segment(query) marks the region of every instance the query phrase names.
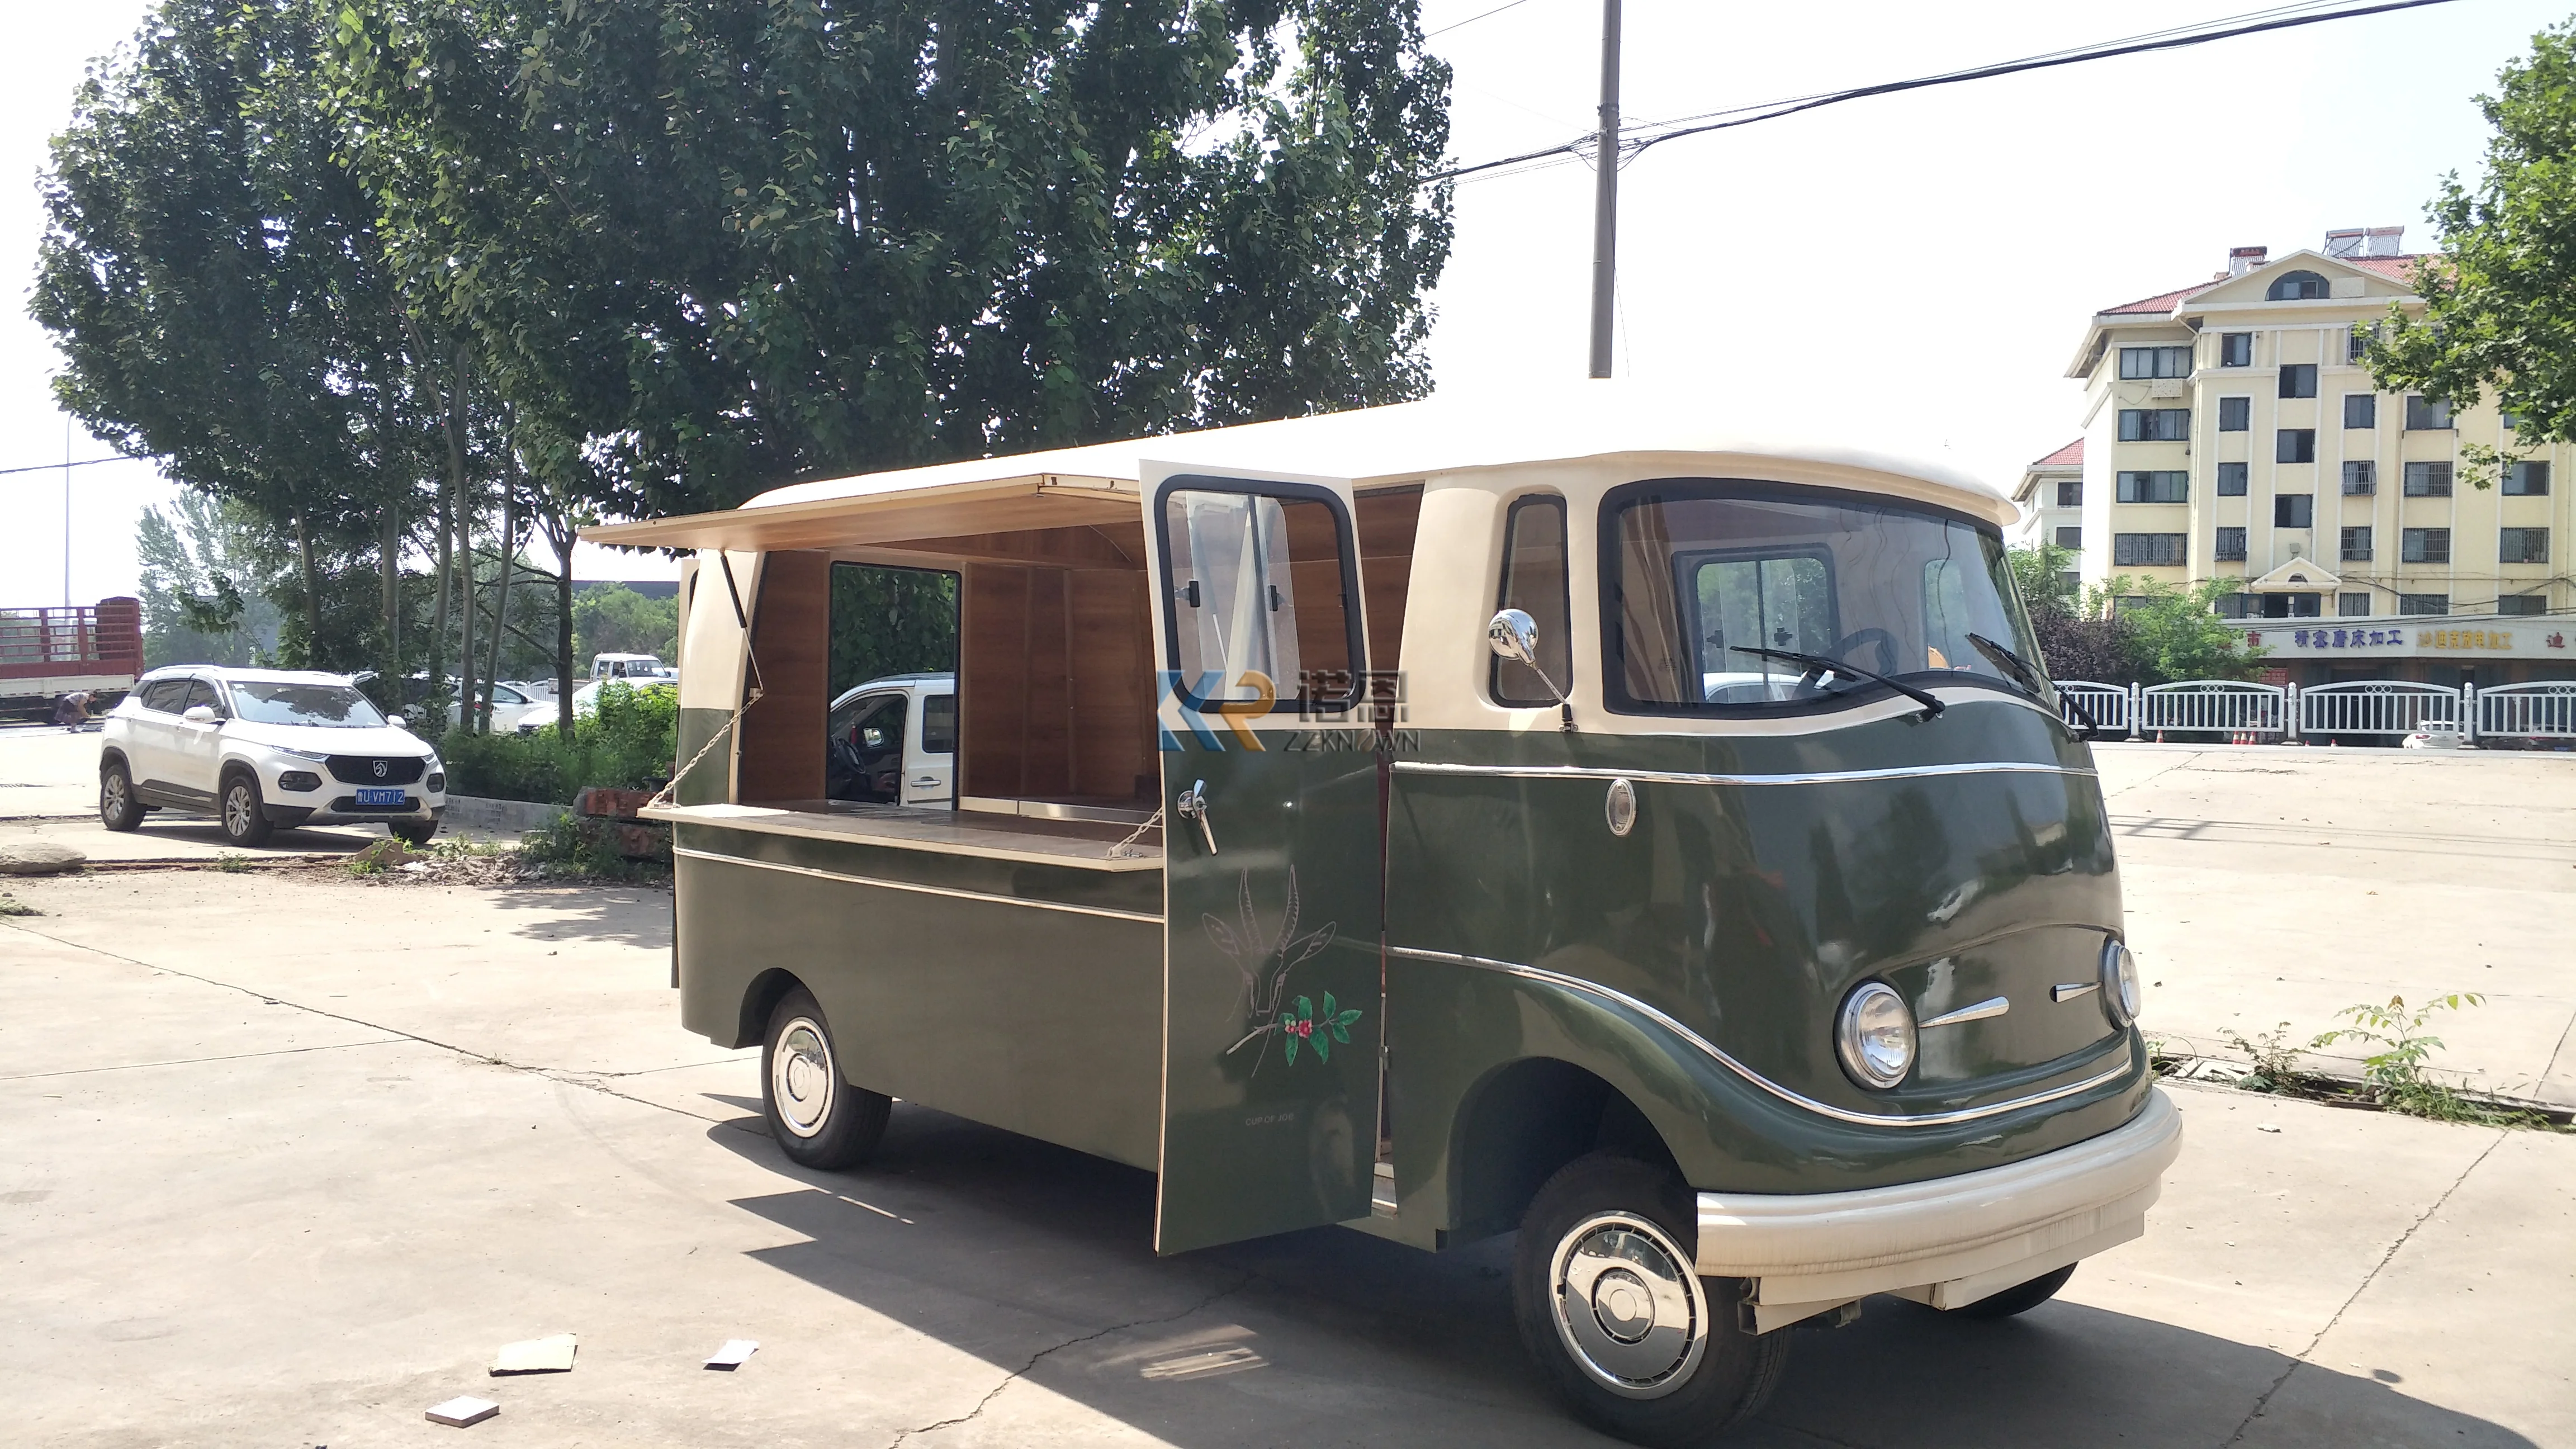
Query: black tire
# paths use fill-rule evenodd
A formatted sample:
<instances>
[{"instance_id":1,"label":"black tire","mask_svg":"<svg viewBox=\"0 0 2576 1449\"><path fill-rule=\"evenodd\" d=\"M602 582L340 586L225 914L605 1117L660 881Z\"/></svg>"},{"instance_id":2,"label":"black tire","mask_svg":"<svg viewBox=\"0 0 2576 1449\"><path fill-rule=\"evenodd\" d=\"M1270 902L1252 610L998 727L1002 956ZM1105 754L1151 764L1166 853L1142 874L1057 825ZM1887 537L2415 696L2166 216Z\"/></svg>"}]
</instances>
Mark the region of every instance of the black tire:
<instances>
[{"instance_id":1,"label":"black tire","mask_svg":"<svg viewBox=\"0 0 2576 1449\"><path fill-rule=\"evenodd\" d=\"M2036 1307L2052 1298L2072 1277L2076 1266L2071 1264L1967 1305L1945 1311L1945 1316L1962 1319L1993 1320L2018 1315Z\"/></svg>"},{"instance_id":2,"label":"black tire","mask_svg":"<svg viewBox=\"0 0 2576 1449\"><path fill-rule=\"evenodd\" d=\"M772 1009L764 1039L761 1070L764 1116L783 1152L797 1165L833 1172L855 1166L873 1154L887 1128L892 1098L851 1085L842 1069L837 1046L819 1004L802 986L791 989Z\"/></svg>"},{"instance_id":3,"label":"black tire","mask_svg":"<svg viewBox=\"0 0 2576 1449\"><path fill-rule=\"evenodd\" d=\"M435 835L439 827L436 821L425 823L399 823L390 825L389 829L394 837L415 848L427 845Z\"/></svg>"},{"instance_id":4,"label":"black tire","mask_svg":"<svg viewBox=\"0 0 2576 1449\"><path fill-rule=\"evenodd\" d=\"M245 770L237 770L223 778L218 796L218 818L221 831L227 841L237 847L256 848L266 845L273 829L264 812L264 802L256 777Z\"/></svg>"},{"instance_id":5,"label":"black tire","mask_svg":"<svg viewBox=\"0 0 2576 1449\"><path fill-rule=\"evenodd\" d=\"M122 758L111 758L102 766L99 811L103 827L112 832L131 832L143 821L144 809L136 795L129 768Z\"/></svg>"},{"instance_id":6,"label":"black tire","mask_svg":"<svg viewBox=\"0 0 2576 1449\"><path fill-rule=\"evenodd\" d=\"M1513 1265L1515 1312L1524 1345L1577 1415L1603 1432L1656 1449L1709 1445L1764 1405L1784 1373L1788 1346L1785 1333L1754 1336L1739 1328L1740 1283L1732 1279L1699 1279L1690 1272L1697 1241L1693 1195L1664 1168L1616 1152L1600 1152L1568 1164L1541 1189L1524 1217ZM1558 1285L1582 1280L1586 1260L1600 1265L1605 1238L1620 1248L1612 1267L1592 1271L1588 1293L1570 1288L1561 1314ZM1615 1332L1612 1314L1631 1315ZM1677 1271L1655 1275L1656 1263Z\"/></svg>"}]
</instances>

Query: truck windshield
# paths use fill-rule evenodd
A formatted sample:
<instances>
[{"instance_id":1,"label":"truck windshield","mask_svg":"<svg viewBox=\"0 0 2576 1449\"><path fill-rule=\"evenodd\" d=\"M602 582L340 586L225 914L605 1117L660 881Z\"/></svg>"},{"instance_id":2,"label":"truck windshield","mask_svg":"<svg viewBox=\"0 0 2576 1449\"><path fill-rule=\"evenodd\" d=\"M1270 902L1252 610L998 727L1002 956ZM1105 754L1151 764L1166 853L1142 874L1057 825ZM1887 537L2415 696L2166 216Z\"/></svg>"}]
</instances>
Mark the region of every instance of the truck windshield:
<instances>
[{"instance_id":1,"label":"truck windshield","mask_svg":"<svg viewBox=\"0 0 2576 1449\"><path fill-rule=\"evenodd\" d=\"M382 727L387 721L364 695L349 686L275 682L234 682L230 687L237 717L248 722L287 725L353 728Z\"/></svg>"},{"instance_id":2,"label":"truck windshield","mask_svg":"<svg viewBox=\"0 0 2576 1449\"><path fill-rule=\"evenodd\" d=\"M1879 689L1858 675L1830 674L1791 654L1841 661L1921 687L1970 681L2020 693L2023 687L1971 634L2037 665L2038 650L2014 590L2001 537L1990 528L1929 506L1758 482L1683 480L1632 485L1609 496L1603 532L1608 691L1615 708L1640 712L1727 713L1807 707L1851 689Z\"/></svg>"}]
</instances>

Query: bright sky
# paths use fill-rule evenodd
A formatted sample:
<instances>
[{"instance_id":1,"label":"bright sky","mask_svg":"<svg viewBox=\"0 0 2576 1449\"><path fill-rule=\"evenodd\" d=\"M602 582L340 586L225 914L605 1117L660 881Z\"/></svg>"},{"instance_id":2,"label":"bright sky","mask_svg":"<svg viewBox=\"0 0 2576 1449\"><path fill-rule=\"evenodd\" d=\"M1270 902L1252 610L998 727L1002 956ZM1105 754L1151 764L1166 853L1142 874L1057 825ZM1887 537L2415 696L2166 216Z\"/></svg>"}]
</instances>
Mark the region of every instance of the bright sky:
<instances>
[{"instance_id":1,"label":"bright sky","mask_svg":"<svg viewBox=\"0 0 2576 1449\"><path fill-rule=\"evenodd\" d=\"M2487 132L2471 101L2537 29L2567 17L2566 0L2458 0L2451 4L1851 104L1655 148L1622 173L1620 375L1705 390L1711 407L1806 431L1853 427L2012 484L2022 465L2077 435L2079 387L2061 376L2091 310L2206 279L2231 245L2316 246L2330 227L2404 223L2410 250L2432 243L2422 210L2445 170L2474 174ZM1852 0L1777 7L1627 0L1623 111L1635 122L1991 62L2256 9L2263 0L2180 0L2152 10L2094 0L1984 0L1973 8ZM1440 290L1431 351L1440 388L1585 373L1593 174L1569 165L1460 185L1455 252ZM1590 129L1598 76L1599 0L1528 0L1471 22L1503 0L1424 0L1433 48L1457 66L1453 150L1472 163L1570 139ZM99 0L21 13L0 56L0 278L23 297L42 223L33 182L86 63L130 34L146 9L141 0ZM72 471L69 594L79 603L133 588L136 515L169 491L147 465L121 462ZM61 601L65 585L63 474L0 475L0 605ZM66 427L47 386L56 357L43 333L15 307L0 310L0 468L61 461ZM604 553L576 563L580 576L670 577L663 562ZM74 458L108 452L76 430Z\"/></svg>"}]
</instances>

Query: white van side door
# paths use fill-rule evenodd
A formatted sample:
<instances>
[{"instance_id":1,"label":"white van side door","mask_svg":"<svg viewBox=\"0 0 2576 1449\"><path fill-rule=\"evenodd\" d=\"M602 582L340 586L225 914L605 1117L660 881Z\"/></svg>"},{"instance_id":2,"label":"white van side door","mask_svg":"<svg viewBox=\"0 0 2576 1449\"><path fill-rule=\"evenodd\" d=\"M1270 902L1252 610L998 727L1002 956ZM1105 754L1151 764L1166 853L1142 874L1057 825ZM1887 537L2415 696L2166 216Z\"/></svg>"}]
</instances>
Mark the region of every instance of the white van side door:
<instances>
[{"instance_id":1,"label":"white van side door","mask_svg":"<svg viewBox=\"0 0 2576 1449\"><path fill-rule=\"evenodd\" d=\"M915 694L907 728L907 743L901 802L907 805L947 805L954 796L957 709L955 688L952 684Z\"/></svg>"}]
</instances>

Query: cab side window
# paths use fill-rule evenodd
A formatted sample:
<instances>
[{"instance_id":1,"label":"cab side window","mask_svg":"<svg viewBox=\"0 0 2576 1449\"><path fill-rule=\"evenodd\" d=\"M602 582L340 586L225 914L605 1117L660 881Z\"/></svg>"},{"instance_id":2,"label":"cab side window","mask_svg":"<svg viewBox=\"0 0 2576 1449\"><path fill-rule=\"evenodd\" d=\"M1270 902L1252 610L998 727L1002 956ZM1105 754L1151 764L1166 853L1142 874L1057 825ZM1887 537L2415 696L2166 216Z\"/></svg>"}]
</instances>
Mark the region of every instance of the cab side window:
<instances>
[{"instance_id":1,"label":"cab side window","mask_svg":"<svg viewBox=\"0 0 2576 1449\"><path fill-rule=\"evenodd\" d=\"M924 697L921 731L923 753L931 755L954 754L957 743L957 697L953 694L937 694Z\"/></svg>"},{"instance_id":2,"label":"cab side window","mask_svg":"<svg viewBox=\"0 0 2576 1449\"><path fill-rule=\"evenodd\" d=\"M1565 502L1560 497L1539 494L1514 501L1507 516L1498 607L1523 610L1536 622L1539 640L1538 657L1548 680L1571 689L1570 646L1571 622ZM1522 662L1493 657L1488 688L1498 704L1531 708L1556 704L1556 694Z\"/></svg>"},{"instance_id":3,"label":"cab side window","mask_svg":"<svg viewBox=\"0 0 2576 1449\"><path fill-rule=\"evenodd\" d=\"M832 713L826 765L826 792L829 798L853 801L890 802L899 799L908 698L900 692L859 696Z\"/></svg>"},{"instance_id":4,"label":"cab side window","mask_svg":"<svg viewBox=\"0 0 2576 1449\"><path fill-rule=\"evenodd\" d=\"M191 681L185 678L157 680L143 691L141 699L144 708L159 713L176 715L182 711Z\"/></svg>"},{"instance_id":5,"label":"cab side window","mask_svg":"<svg viewBox=\"0 0 2576 1449\"><path fill-rule=\"evenodd\" d=\"M212 686L203 680L192 680L184 701L180 707L181 712L202 705L212 709L219 719L227 716L229 712L224 706Z\"/></svg>"}]
</instances>

